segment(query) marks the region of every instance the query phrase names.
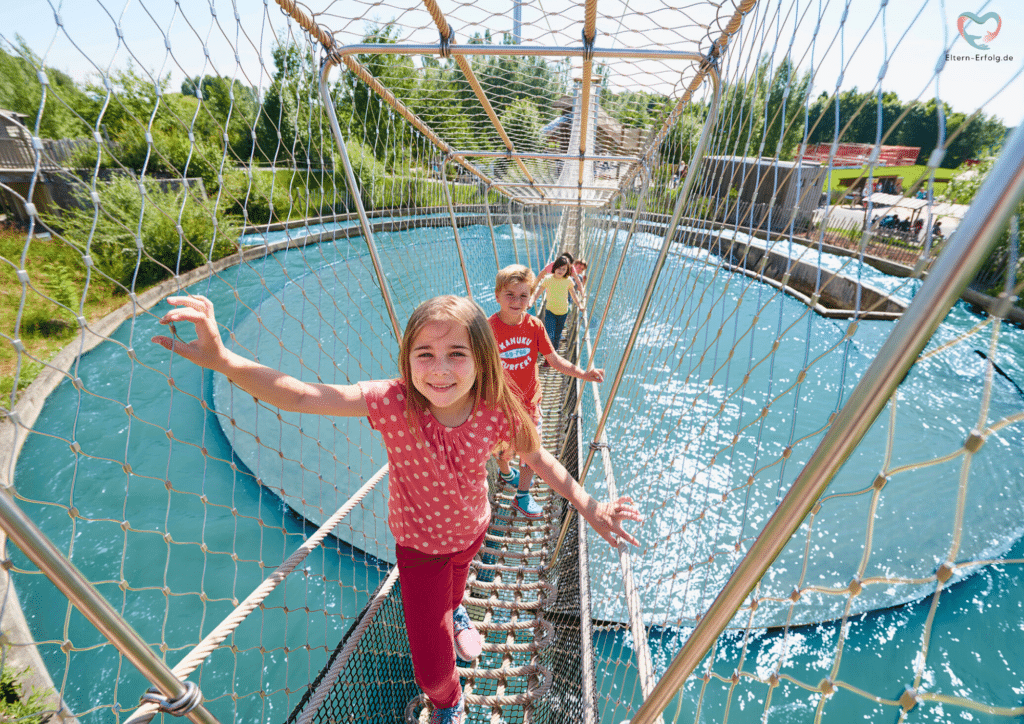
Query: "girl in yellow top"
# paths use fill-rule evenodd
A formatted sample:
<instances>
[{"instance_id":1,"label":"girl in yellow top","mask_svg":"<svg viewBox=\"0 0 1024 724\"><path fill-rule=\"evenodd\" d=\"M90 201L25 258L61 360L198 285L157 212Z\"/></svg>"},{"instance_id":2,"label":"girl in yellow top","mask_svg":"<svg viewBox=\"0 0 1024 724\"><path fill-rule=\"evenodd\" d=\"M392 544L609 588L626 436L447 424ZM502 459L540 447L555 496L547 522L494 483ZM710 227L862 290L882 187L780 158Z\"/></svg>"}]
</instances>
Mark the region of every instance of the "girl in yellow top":
<instances>
[{"instance_id":1,"label":"girl in yellow top","mask_svg":"<svg viewBox=\"0 0 1024 724\"><path fill-rule=\"evenodd\" d=\"M553 347L557 351L560 343L565 322L569 309L569 299L570 295L577 308L582 310L584 305L576 291L574 282L568 275L570 269L568 260L564 256L556 259L552 266L552 274L541 281L535 290L530 302L531 307L542 290L547 290L544 322L545 328Z\"/></svg>"}]
</instances>

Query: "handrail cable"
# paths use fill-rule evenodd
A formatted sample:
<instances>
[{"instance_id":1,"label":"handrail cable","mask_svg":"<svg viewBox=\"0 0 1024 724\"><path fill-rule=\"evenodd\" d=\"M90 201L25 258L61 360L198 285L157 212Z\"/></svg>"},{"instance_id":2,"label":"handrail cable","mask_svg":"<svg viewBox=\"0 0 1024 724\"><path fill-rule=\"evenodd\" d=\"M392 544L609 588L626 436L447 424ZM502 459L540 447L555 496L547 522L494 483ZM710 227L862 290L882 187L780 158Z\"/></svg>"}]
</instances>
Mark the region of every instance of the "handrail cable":
<instances>
[{"instance_id":1,"label":"handrail cable","mask_svg":"<svg viewBox=\"0 0 1024 724\"><path fill-rule=\"evenodd\" d=\"M182 681L150 647L133 628L68 558L62 554L43 532L25 513L16 502L10 490L0 488L0 523L7 535L96 629L114 645L155 687L167 700L178 701L194 696L195 706L184 715L195 724L219 724L217 720L202 703L202 696L193 683Z\"/></svg>"},{"instance_id":2,"label":"handrail cable","mask_svg":"<svg viewBox=\"0 0 1024 724\"><path fill-rule=\"evenodd\" d=\"M686 177L678 195L672 217L667 226L662 246L643 297L632 329L628 339L608 397L608 402L595 430L595 443L599 442L619 386L630 358L665 261L697 173L692 171ZM720 78L716 66L707 66L706 77L712 78L713 90L713 97L710 109L692 158L692 164L699 168L704 156L716 118L721 96ZM580 471L578 480L582 486L594 457L595 449L592 445L585 462ZM567 532L567 519L563 524L555 550L556 555ZM703 77L697 76L685 96L689 97L699 84L703 82ZM751 6L754 0L750 0Z\"/></svg>"},{"instance_id":3,"label":"handrail cable","mask_svg":"<svg viewBox=\"0 0 1024 724\"><path fill-rule=\"evenodd\" d=\"M245 619L314 549L318 547L327 536L383 478L389 470L386 463L304 542L239 605L171 670L178 678L184 678L191 674ZM142 704L123 724L145 724L153 719L159 709L154 703Z\"/></svg>"}]
</instances>

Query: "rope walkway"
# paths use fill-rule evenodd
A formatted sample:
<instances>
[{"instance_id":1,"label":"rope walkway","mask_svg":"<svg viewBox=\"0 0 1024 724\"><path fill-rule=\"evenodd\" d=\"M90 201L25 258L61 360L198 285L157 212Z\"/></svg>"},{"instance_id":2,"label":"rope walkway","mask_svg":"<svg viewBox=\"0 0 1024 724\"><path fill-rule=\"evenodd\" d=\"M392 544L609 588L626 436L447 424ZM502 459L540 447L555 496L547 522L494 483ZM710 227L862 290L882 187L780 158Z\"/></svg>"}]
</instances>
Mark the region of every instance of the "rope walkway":
<instances>
[{"instance_id":1,"label":"rope walkway","mask_svg":"<svg viewBox=\"0 0 1024 724\"><path fill-rule=\"evenodd\" d=\"M541 652L554 641L554 627L544 616L544 610L555 600L557 589L544 578L559 535L562 499L536 477L532 494L545 513L541 518L527 519L511 506L515 496L514 489L492 482L492 523L487 533L484 546L472 563L464 603L476 627L484 637L483 653L470 667L458 666L468 713L473 709L491 710L490 721L531 722L534 703L544 698L552 683L552 673L541 661ZM565 428L560 410L570 379L544 366L540 371L542 394L542 442L548 450L560 450ZM405 714L408 722L426 722L430 712L422 695L411 700ZM466 719L480 720L479 714Z\"/></svg>"}]
</instances>

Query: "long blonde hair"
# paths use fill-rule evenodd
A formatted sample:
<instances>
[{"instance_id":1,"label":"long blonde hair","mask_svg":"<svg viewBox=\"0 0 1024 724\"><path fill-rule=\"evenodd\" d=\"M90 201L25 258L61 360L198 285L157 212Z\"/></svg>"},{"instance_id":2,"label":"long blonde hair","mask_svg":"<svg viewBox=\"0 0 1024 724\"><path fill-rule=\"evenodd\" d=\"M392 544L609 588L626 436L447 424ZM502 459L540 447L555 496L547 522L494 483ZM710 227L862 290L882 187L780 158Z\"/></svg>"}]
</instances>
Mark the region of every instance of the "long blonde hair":
<instances>
[{"instance_id":1,"label":"long blonde hair","mask_svg":"<svg viewBox=\"0 0 1024 724\"><path fill-rule=\"evenodd\" d=\"M411 424L417 427L420 415L429 409L429 401L413 385L411 371L411 357L413 342L424 327L431 322L451 322L461 324L467 330L476 371L476 376L471 392L474 396L474 408L478 402L504 413L510 427L513 447L518 451L529 453L538 449L540 445L538 433L525 408L507 383L493 332L481 307L469 299L452 295L433 297L420 304L410 317L401 340L399 364L400 372L407 389L407 410Z\"/></svg>"}]
</instances>

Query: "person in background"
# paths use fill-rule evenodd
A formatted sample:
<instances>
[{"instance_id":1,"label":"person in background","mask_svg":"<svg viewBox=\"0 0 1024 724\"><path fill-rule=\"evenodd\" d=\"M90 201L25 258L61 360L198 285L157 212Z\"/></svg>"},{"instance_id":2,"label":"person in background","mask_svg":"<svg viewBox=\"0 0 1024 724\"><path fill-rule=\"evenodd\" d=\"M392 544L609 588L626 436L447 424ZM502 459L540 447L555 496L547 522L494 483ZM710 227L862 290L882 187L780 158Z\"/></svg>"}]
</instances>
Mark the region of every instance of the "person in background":
<instances>
[{"instance_id":1,"label":"person in background","mask_svg":"<svg viewBox=\"0 0 1024 724\"><path fill-rule=\"evenodd\" d=\"M524 265L513 264L499 271L495 280L495 294L500 311L491 316L488 321L496 339L502 366L512 389L540 431L541 420L539 406L541 391L537 362L541 357L557 372L586 381L603 382L604 369L586 370L566 360L555 351L542 323L529 312L534 279L532 271ZM519 473L511 470L510 459L515 455L515 450L506 450L498 457L501 480L517 490L513 505L524 517L535 518L542 516L544 512L529 492L533 482L533 471L528 465L521 463Z\"/></svg>"},{"instance_id":2,"label":"person in background","mask_svg":"<svg viewBox=\"0 0 1024 724\"><path fill-rule=\"evenodd\" d=\"M569 300L570 296L578 309L583 310L583 303L576 290L573 280L568 276L571 264L564 255L553 262L551 275L545 278L536 285L530 303L531 308L542 290L547 292L546 299L544 324L554 349L557 350L560 344L563 330L569 309Z\"/></svg>"}]
</instances>

